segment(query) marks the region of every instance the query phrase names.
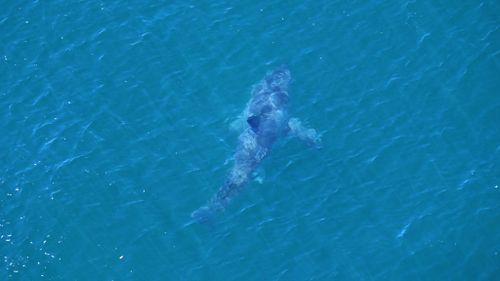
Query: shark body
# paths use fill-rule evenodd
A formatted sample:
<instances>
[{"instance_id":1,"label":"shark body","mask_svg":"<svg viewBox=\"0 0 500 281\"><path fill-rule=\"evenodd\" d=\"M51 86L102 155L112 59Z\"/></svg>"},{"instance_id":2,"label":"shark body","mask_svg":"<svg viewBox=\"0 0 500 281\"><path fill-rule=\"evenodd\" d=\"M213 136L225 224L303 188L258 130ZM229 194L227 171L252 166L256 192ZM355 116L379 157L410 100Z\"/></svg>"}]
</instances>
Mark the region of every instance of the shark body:
<instances>
[{"instance_id":1,"label":"shark body","mask_svg":"<svg viewBox=\"0 0 500 281\"><path fill-rule=\"evenodd\" d=\"M305 128L297 118L290 118L288 114L288 101L289 95L288 90L291 78L290 71L285 64L265 74L264 78L253 87L250 99L242 115L243 125L243 130L238 138L238 145L234 157L234 165L222 185L209 201L203 206L192 212L191 216L195 221L202 222L209 221L215 214L224 210L229 203L239 192L250 179L252 174L263 159L268 156L274 143L281 137L292 134L310 145L320 146L320 138L314 129Z\"/></svg>"}]
</instances>

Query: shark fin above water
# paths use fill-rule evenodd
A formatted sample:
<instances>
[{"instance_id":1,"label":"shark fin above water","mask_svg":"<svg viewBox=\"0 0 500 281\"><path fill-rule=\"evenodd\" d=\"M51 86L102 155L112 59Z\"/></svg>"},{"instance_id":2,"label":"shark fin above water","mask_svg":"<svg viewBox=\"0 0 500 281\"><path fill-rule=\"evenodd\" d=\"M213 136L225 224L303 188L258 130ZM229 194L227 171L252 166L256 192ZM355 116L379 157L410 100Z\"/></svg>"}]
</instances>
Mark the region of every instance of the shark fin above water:
<instances>
[{"instance_id":1,"label":"shark fin above water","mask_svg":"<svg viewBox=\"0 0 500 281\"><path fill-rule=\"evenodd\" d=\"M258 116L250 116L249 118L248 116L247 122L250 126L250 127L256 134L258 131L260 121L260 117Z\"/></svg>"}]
</instances>

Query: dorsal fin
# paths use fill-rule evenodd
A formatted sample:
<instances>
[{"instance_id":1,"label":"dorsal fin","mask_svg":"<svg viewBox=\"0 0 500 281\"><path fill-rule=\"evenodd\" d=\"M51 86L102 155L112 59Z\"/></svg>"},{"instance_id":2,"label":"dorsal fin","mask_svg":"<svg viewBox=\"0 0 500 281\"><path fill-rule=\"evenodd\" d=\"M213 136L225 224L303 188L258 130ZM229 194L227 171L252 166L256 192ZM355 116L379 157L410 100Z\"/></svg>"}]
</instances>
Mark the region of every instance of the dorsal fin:
<instances>
[{"instance_id":1,"label":"dorsal fin","mask_svg":"<svg viewBox=\"0 0 500 281\"><path fill-rule=\"evenodd\" d=\"M253 116L251 116L247 118L247 122L250 126L253 131L256 132L258 131L258 127L259 127L260 120L259 116L251 115Z\"/></svg>"}]
</instances>

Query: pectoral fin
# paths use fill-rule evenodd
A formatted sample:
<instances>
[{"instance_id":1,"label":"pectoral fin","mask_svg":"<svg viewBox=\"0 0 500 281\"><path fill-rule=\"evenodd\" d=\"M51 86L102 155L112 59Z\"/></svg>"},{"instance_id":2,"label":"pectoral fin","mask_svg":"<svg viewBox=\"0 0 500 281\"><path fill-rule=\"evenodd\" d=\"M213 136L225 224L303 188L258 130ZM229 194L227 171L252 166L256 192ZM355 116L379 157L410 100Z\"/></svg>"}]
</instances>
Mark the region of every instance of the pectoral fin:
<instances>
[{"instance_id":1,"label":"pectoral fin","mask_svg":"<svg viewBox=\"0 0 500 281\"><path fill-rule=\"evenodd\" d=\"M297 118L291 118L288 123L289 130L289 134L298 138L306 143L307 145L312 146L319 148L321 147L321 136L317 133L315 129L305 127L302 124Z\"/></svg>"},{"instance_id":2,"label":"pectoral fin","mask_svg":"<svg viewBox=\"0 0 500 281\"><path fill-rule=\"evenodd\" d=\"M232 131L236 132L240 132L244 130L246 123L245 125L245 121L244 117L240 116L239 117L230 123L229 128Z\"/></svg>"}]
</instances>

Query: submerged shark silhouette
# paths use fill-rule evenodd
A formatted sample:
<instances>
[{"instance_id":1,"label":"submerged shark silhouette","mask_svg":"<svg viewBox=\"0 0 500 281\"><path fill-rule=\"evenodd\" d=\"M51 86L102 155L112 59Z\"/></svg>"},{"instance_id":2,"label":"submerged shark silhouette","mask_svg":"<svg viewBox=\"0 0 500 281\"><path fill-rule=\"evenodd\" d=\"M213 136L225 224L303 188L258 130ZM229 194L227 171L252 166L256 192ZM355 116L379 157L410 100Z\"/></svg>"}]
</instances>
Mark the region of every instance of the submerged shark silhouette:
<instances>
[{"instance_id":1,"label":"submerged shark silhouette","mask_svg":"<svg viewBox=\"0 0 500 281\"><path fill-rule=\"evenodd\" d=\"M207 222L217 213L222 212L248 181L258 165L270 152L272 146L278 138L288 135L293 135L304 141L309 145L320 146L320 137L315 130L304 127L297 118L289 118L287 111L288 96L288 89L291 78L290 71L286 65L282 65L272 71L268 72L262 80L253 87L250 100L241 116L244 121L244 128L238 139L238 145L234 157L235 163L225 181L213 197L205 205L192 212L191 217L198 222Z\"/></svg>"}]
</instances>

